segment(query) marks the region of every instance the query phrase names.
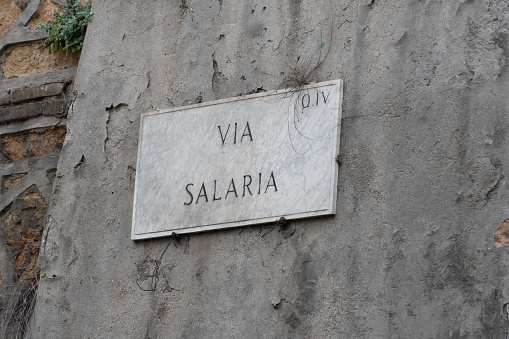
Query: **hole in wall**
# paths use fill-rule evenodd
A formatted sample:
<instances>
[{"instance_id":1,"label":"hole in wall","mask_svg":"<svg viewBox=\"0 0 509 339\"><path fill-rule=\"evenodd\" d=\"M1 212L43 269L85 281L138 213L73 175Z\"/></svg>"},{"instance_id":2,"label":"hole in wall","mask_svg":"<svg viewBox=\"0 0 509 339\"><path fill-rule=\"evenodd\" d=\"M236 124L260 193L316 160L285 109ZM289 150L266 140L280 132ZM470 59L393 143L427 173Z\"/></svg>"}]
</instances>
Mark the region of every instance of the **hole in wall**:
<instances>
[{"instance_id":1,"label":"hole in wall","mask_svg":"<svg viewBox=\"0 0 509 339\"><path fill-rule=\"evenodd\" d=\"M504 247L509 246L509 219L505 219L502 223L498 230L495 232L494 237L494 242L496 247Z\"/></svg>"}]
</instances>

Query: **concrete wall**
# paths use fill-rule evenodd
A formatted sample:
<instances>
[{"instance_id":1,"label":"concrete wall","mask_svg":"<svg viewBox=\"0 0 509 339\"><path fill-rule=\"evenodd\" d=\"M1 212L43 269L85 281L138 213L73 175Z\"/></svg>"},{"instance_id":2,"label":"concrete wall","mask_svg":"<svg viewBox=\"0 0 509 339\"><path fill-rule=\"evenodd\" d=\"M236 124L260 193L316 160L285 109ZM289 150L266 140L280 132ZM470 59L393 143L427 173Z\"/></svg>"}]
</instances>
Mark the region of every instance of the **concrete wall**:
<instances>
[{"instance_id":1,"label":"concrete wall","mask_svg":"<svg viewBox=\"0 0 509 339\"><path fill-rule=\"evenodd\" d=\"M333 0L229 1L189 1L186 9L176 0L137 1L97 0L75 82L77 98L68 118L68 133L61 153L40 256L41 278L30 336L39 338L504 338L508 330L509 287L507 229L499 230L496 248L493 235L509 215L508 181L509 117L509 10L506 0L434 1ZM140 112L179 105L202 95L204 102L250 92L261 87L270 91L298 80L306 82L345 79L337 216L291 222L287 227L270 231L270 225L137 242L129 240Z\"/></svg>"}]
</instances>

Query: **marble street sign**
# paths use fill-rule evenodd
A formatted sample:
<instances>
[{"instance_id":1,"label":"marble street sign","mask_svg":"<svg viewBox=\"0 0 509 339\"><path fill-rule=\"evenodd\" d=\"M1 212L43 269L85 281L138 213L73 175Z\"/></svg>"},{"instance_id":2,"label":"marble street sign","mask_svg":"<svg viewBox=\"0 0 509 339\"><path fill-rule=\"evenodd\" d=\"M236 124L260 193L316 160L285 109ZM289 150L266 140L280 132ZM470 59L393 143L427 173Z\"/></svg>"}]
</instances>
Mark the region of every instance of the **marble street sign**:
<instances>
[{"instance_id":1,"label":"marble street sign","mask_svg":"<svg viewBox=\"0 0 509 339\"><path fill-rule=\"evenodd\" d=\"M274 222L281 218L293 219L335 214L337 190L339 140L343 84L341 79L309 85L298 89L282 90L145 113L141 117L131 239L136 240L178 234Z\"/></svg>"}]
</instances>

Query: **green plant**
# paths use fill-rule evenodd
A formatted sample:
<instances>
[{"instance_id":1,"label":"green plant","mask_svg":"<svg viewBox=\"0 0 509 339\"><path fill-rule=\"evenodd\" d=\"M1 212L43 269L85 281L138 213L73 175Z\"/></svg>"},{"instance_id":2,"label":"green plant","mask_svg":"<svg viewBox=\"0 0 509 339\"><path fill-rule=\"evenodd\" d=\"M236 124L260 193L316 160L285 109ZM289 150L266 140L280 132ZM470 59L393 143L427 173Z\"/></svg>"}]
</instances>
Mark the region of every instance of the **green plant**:
<instances>
[{"instance_id":1,"label":"green plant","mask_svg":"<svg viewBox=\"0 0 509 339\"><path fill-rule=\"evenodd\" d=\"M85 36L86 30L93 14L91 11L92 2L89 0L85 4L81 4L80 0L69 0L62 8L63 12L53 11L54 20L47 23L38 23L39 28L47 32L50 36L44 42L44 46L47 47L49 52L57 52L60 48L63 50L70 50L73 52L81 50Z\"/></svg>"}]
</instances>

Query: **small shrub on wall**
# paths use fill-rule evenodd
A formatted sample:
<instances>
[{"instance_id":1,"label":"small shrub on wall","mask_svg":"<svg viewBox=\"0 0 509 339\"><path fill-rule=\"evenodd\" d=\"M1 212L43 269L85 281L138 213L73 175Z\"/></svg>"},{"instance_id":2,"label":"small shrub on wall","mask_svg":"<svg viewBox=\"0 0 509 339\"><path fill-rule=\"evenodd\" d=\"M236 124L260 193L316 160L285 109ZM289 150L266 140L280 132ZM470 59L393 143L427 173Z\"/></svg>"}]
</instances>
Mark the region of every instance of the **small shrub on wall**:
<instances>
[{"instance_id":1,"label":"small shrub on wall","mask_svg":"<svg viewBox=\"0 0 509 339\"><path fill-rule=\"evenodd\" d=\"M85 36L87 27L93 14L91 11L92 2L89 0L87 3L83 4L78 0L70 0L62 8L64 12L54 11L53 10L54 20L47 23L48 24L41 23L37 26L49 34L49 36L44 42L45 47L47 47L49 52L55 52L60 49L65 50L69 50L73 52L81 50Z\"/></svg>"}]
</instances>

